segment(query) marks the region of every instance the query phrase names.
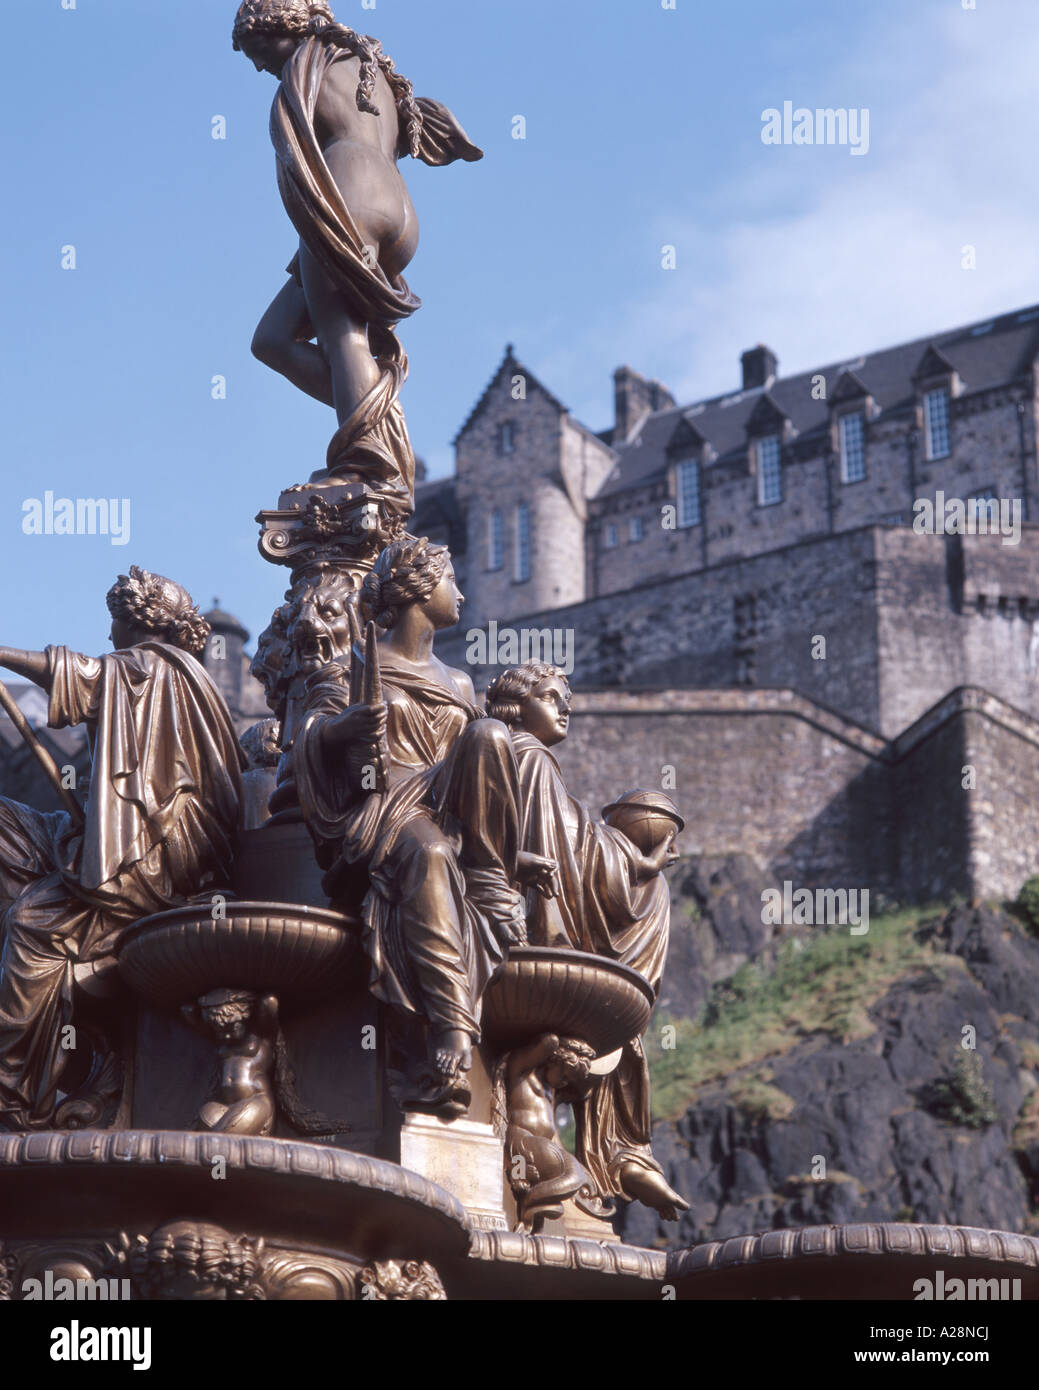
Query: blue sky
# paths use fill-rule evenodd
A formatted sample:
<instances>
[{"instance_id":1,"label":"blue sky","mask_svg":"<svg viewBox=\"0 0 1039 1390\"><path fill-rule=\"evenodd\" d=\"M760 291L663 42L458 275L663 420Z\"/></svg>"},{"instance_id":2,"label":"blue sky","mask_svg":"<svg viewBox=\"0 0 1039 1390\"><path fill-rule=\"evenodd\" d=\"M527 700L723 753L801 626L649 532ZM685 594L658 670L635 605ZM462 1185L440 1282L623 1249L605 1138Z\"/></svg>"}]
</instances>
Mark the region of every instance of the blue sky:
<instances>
[{"instance_id":1,"label":"blue sky","mask_svg":"<svg viewBox=\"0 0 1039 1390\"><path fill-rule=\"evenodd\" d=\"M690 400L737 387L739 352L760 340L777 350L783 372L800 370L1039 300L1035 158L1039 12L1034 0L873 0L868 4L814 0L677 0L673 11L656 0L384 0L340 0L336 17L378 37L419 93L446 101L487 155L481 164L436 169L405 163L423 239L407 277L425 305L400 331L413 367L403 398L415 447L437 476L452 468L451 440L512 340L521 359L592 429L611 423L613 369L626 362ZM254 514L321 464L335 418L250 358L250 336L295 247L276 189L266 121L276 84L229 47L234 1L36 0L5 6L7 169L3 246L5 320L0 351L5 431L0 486L0 645L37 647L55 641L98 652L108 646L104 590L132 562L176 576L206 608L216 594L256 635L279 600L286 575L259 559ZM870 109L870 152L762 144L762 110L783 104ZM49 491L58 496L131 498L131 542L114 547L106 536L24 536L23 502ZM213 116L226 117L227 140L211 139ZM227 399L211 399L213 376L226 377ZM977 269L960 268L965 244L976 247ZM76 247L76 270L60 268L64 245ZM527 139L512 139L513 116L526 117ZM661 268L662 246L675 246L676 269Z\"/></svg>"}]
</instances>

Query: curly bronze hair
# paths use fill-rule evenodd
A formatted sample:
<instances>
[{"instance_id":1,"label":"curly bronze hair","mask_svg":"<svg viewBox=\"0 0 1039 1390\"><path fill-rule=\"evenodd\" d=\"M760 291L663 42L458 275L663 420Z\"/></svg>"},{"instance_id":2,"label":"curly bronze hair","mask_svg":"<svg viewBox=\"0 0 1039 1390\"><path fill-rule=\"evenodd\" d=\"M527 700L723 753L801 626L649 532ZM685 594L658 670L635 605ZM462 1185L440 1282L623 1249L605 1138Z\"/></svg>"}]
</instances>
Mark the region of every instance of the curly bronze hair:
<instances>
[{"instance_id":1,"label":"curly bronze hair","mask_svg":"<svg viewBox=\"0 0 1039 1390\"><path fill-rule=\"evenodd\" d=\"M428 539L408 535L388 546L380 553L371 571L364 579L359 597L363 617L374 620L381 628L390 629L396 623L398 612L404 606L427 599L441 581L450 557L446 546L432 544Z\"/></svg>"},{"instance_id":2,"label":"curly bronze hair","mask_svg":"<svg viewBox=\"0 0 1039 1390\"><path fill-rule=\"evenodd\" d=\"M532 660L520 666L509 668L491 682L485 696L487 714L512 728L522 719L522 703L544 680L558 678L569 692L570 686L565 674L559 667L540 661Z\"/></svg>"},{"instance_id":3,"label":"curly bronze hair","mask_svg":"<svg viewBox=\"0 0 1039 1390\"><path fill-rule=\"evenodd\" d=\"M211 629L184 587L167 578L131 565L129 576L121 574L106 596L107 606L113 618L129 623L148 632L157 640L198 656L204 651Z\"/></svg>"},{"instance_id":4,"label":"curly bronze hair","mask_svg":"<svg viewBox=\"0 0 1039 1390\"><path fill-rule=\"evenodd\" d=\"M383 52L379 41L335 21L331 8L322 0L243 0L236 15L232 38L234 51L240 51L243 38L265 34L301 40L311 37L343 49L358 57L361 61L356 103L359 110L378 116L381 112L372 100L377 74L380 68L391 88L402 123L401 150L417 158L421 139L422 117L415 99L412 83L396 71L393 61Z\"/></svg>"}]
</instances>

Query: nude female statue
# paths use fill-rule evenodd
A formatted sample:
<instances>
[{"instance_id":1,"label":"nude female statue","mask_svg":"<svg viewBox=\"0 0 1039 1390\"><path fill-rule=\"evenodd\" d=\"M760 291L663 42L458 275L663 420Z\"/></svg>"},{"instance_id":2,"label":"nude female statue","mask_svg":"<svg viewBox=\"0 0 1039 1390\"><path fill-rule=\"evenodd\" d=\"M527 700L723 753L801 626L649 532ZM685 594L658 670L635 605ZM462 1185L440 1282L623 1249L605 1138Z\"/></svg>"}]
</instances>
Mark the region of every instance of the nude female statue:
<instances>
[{"instance_id":1,"label":"nude female statue","mask_svg":"<svg viewBox=\"0 0 1039 1390\"><path fill-rule=\"evenodd\" d=\"M255 355L306 393L335 408L340 427L328 448L328 468L361 481L411 509L415 463L398 397L407 373L407 359L392 328L421 305L401 276L418 246L417 218L396 161L408 154L434 166L483 157L445 106L429 99L418 99L376 41L337 23L324 0L244 0L236 17L232 41L257 67L281 79L271 116L271 133L277 156L279 189L289 216L300 236L299 252L289 268L290 278L263 316L252 343Z\"/></svg>"}]
</instances>

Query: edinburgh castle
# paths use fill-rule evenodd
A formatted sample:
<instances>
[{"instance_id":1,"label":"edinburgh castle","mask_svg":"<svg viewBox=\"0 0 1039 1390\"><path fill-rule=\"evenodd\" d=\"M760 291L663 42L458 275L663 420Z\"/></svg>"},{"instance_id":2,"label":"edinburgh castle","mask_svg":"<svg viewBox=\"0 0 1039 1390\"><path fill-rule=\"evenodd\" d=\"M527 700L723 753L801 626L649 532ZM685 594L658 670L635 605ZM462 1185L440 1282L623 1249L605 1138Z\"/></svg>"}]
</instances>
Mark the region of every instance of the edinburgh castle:
<instances>
[{"instance_id":1,"label":"edinburgh castle","mask_svg":"<svg viewBox=\"0 0 1039 1390\"><path fill-rule=\"evenodd\" d=\"M695 859L747 855L766 882L865 887L894 902L1011 896L1039 866L1039 454L1039 306L784 378L774 351L760 344L743 353L739 385L728 395L681 406L665 386L623 366L615 372L615 423L598 432L585 425L509 350L456 438L456 475L420 485L413 529L449 546L467 600L459 627L437 639L441 658L470 669L479 690L515 655L502 634L521 642L519 653L566 663L575 695L571 734L558 751L573 792L600 806L621 785L672 788L688 819L680 848ZM266 712L243 653L248 636L230 614L211 614L224 655L208 662L244 729ZM34 771L8 721L0 721L5 786L28 799ZM66 747L72 731L43 731L61 765L84 761L85 749Z\"/></svg>"}]
</instances>

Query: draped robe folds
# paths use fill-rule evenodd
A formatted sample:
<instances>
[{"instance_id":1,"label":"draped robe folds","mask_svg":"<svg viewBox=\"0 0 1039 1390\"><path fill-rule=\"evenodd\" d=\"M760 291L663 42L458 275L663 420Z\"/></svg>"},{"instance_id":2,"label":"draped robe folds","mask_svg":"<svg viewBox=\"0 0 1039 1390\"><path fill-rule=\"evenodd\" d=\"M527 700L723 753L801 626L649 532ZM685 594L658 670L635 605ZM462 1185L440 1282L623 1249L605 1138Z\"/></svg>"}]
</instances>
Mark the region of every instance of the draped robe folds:
<instances>
[{"instance_id":1,"label":"draped robe folds","mask_svg":"<svg viewBox=\"0 0 1039 1390\"><path fill-rule=\"evenodd\" d=\"M533 892L528 894L528 933L533 944L560 946L607 956L641 973L658 993L669 941L670 897L666 881L660 874L640 883L637 879L638 850L620 831L594 818L589 808L568 793L558 764L550 750L525 731L515 730L512 735L517 758L523 814L521 849L555 859L559 867L561 893L551 900ZM619 1168L627 1162L661 1172L650 1151L651 1124L648 1068L640 1038L625 1043L618 1066L609 1074L594 1079L591 1089L575 1106L577 1154L604 1195L625 1195L618 1181Z\"/></svg>"},{"instance_id":2,"label":"draped robe folds","mask_svg":"<svg viewBox=\"0 0 1039 1390\"><path fill-rule=\"evenodd\" d=\"M435 1030L458 1029L479 1040L483 989L504 962L506 924L522 921L522 900L513 887L519 832L519 792L515 758L507 729L453 691L383 657L380 663L387 722L386 789L357 797L347 778L345 755L340 765L325 759L321 725L349 705L348 667L337 662L310 678L302 721L293 747L293 769L303 813L316 843L319 862L328 869L339 859L365 867L371 882L361 907L372 992L384 1002L423 1019Z\"/></svg>"},{"instance_id":3,"label":"draped robe folds","mask_svg":"<svg viewBox=\"0 0 1039 1390\"><path fill-rule=\"evenodd\" d=\"M65 812L44 813L0 797L0 906L4 948L0 961L0 1104L32 1127L51 1121L62 1068L61 1031L71 1017L73 966L109 954L126 926L141 916L172 908L207 890L226 889L230 881L241 798L241 770L245 762L225 703L202 666L179 648L152 641L93 659L60 647L47 647L50 675L48 724L55 728L86 724L91 748L91 777L82 832Z\"/></svg>"},{"instance_id":4,"label":"draped robe folds","mask_svg":"<svg viewBox=\"0 0 1039 1390\"><path fill-rule=\"evenodd\" d=\"M399 274L391 280L366 248L346 200L328 168L315 129L314 116L323 79L333 63L355 57L351 51L311 36L300 43L285 69L271 113L271 136L277 158L278 187L286 210L302 241L368 328L369 343L380 370L380 379L334 435L328 450L328 468L344 465L351 456L365 455L365 476L405 517L412 510L415 460L398 397L408 373L407 357L392 328L422 305ZM416 102L420 122L412 140L401 139L400 154L412 153L429 165L444 165L458 158L471 161L482 157L448 109L425 97ZM298 260L288 268L298 280Z\"/></svg>"}]
</instances>

